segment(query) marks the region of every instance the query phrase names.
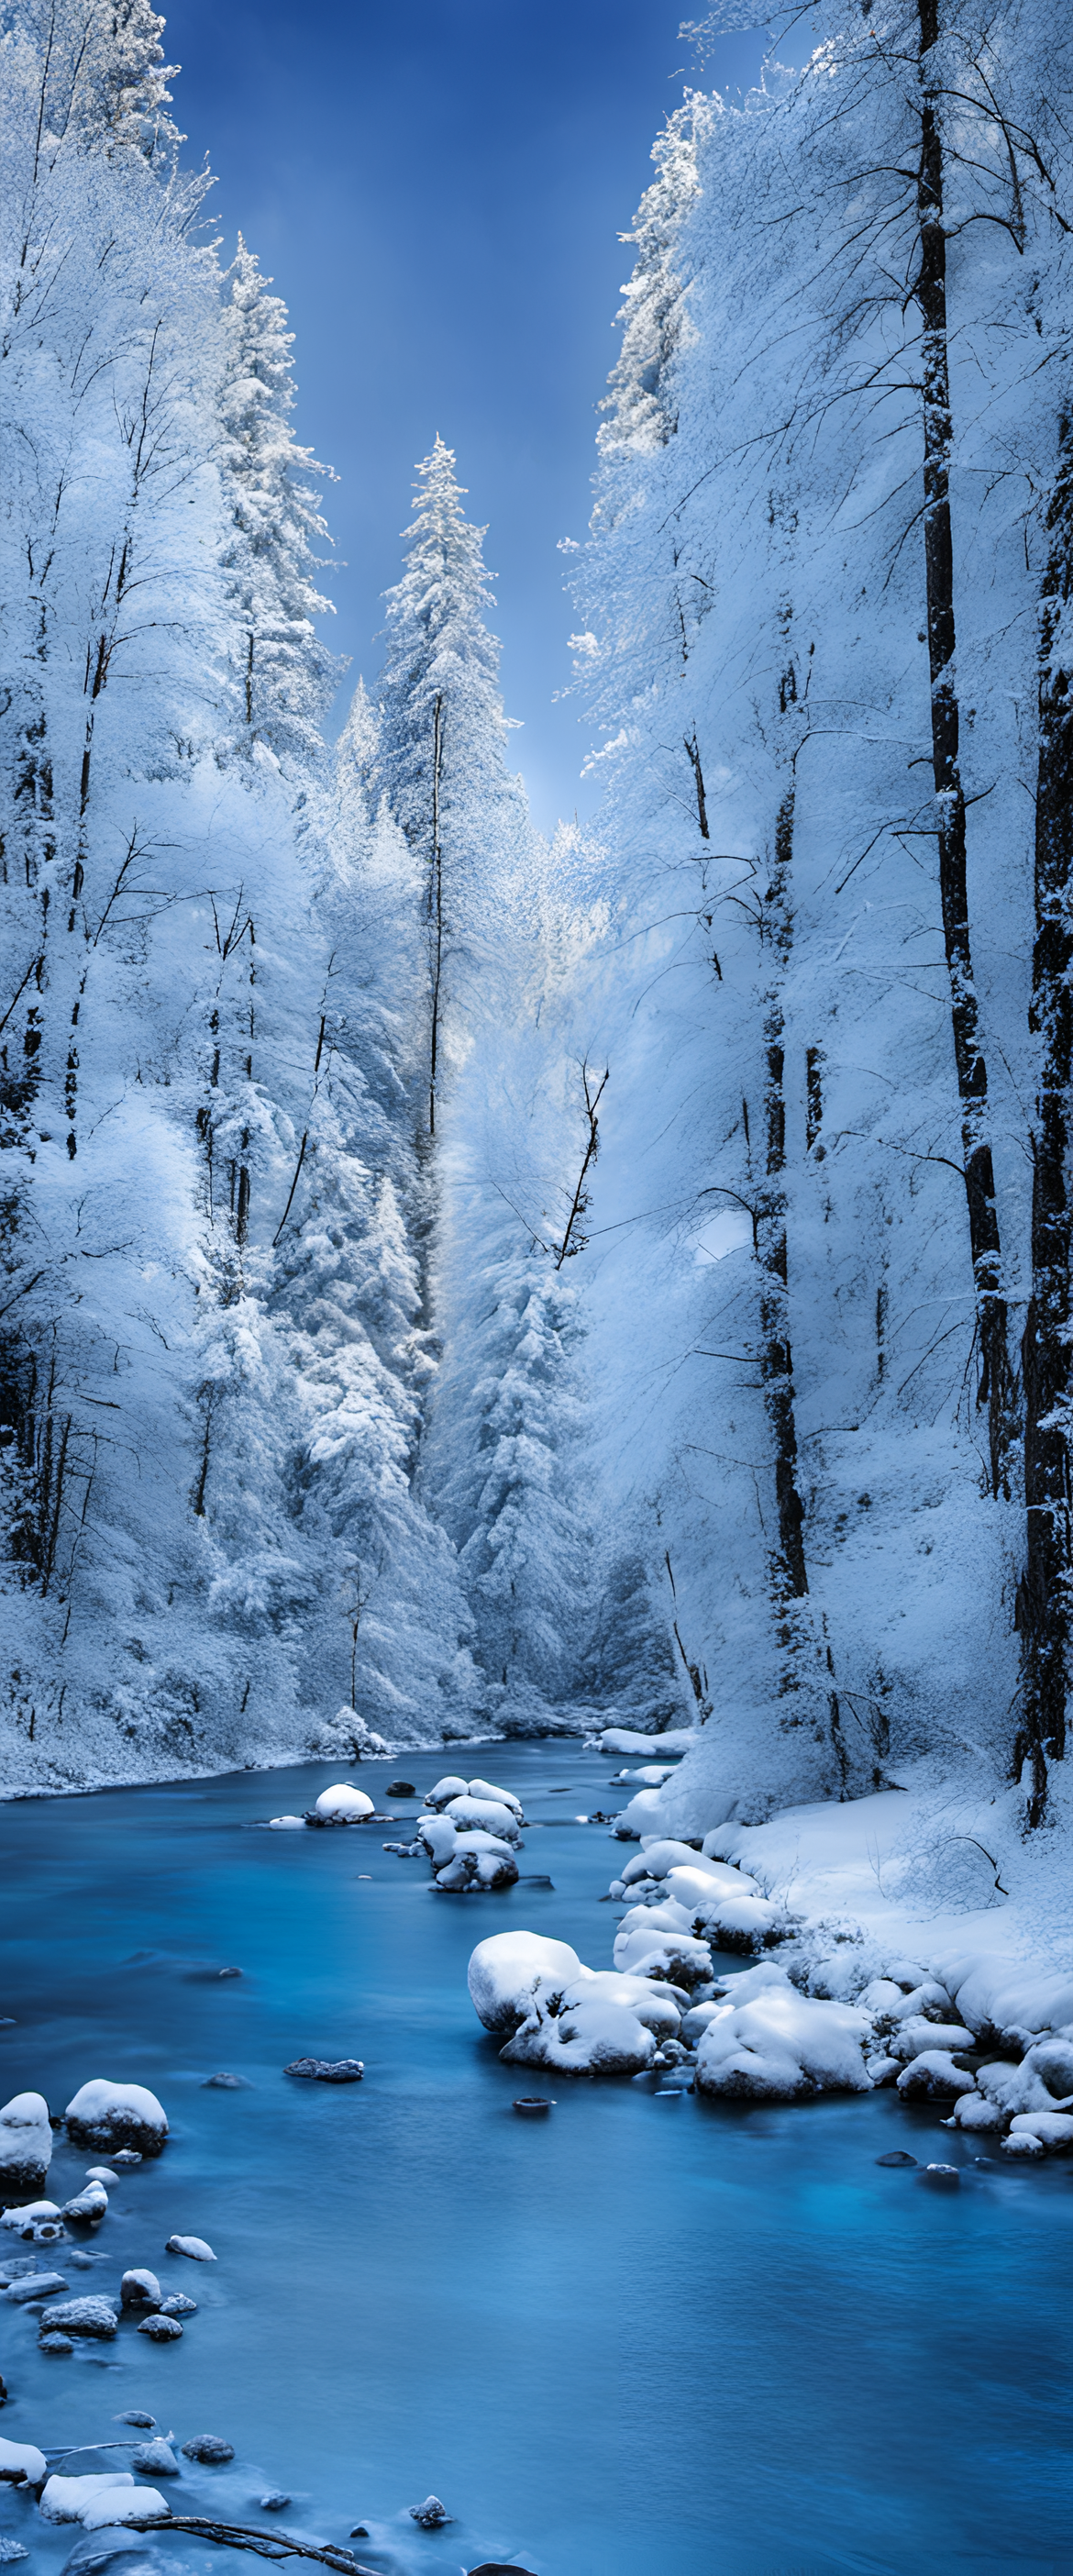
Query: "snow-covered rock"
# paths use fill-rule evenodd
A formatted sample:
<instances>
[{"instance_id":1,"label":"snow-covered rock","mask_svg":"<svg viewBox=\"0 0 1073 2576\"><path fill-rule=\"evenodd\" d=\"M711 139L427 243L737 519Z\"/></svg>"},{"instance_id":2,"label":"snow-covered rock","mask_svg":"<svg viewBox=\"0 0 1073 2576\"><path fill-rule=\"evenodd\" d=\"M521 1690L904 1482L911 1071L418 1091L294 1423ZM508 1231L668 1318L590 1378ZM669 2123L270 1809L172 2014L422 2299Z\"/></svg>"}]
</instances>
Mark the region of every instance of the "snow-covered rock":
<instances>
[{"instance_id":1,"label":"snow-covered rock","mask_svg":"<svg viewBox=\"0 0 1073 2576\"><path fill-rule=\"evenodd\" d=\"M13 2096L0 2112L0 2196L9 2191L40 2189L47 2174L52 2155L53 2141L47 2102L39 2093L28 2091Z\"/></svg>"},{"instance_id":2,"label":"snow-covered rock","mask_svg":"<svg viewBox=\"0 0 1073 2576\"><path fill-rule=\"evenodd\" d=\"M118 2321L115 2309L106 2297L86 2295L51 2304L45 2308L41 2320L42 2333L57 2332L81 2338L110 2339L116 2334Z\"/></svg>"},{"instance_id":3,"label":"snow-covered rock","mask_svg":"<svg viewBox=\"0 0 1073 2576\"><path fill-rule=\"evenodd\" d=\"M1039 2141L1046 2154L1061 2153L1073 2150L1073 2113L1037 2112L1016 2115L1011 2124L1010 2139L1031 2136Z\"/></svg>"},{"instance_id":4,"label":"snow-covered rock","mask_svg":"<svg viewBox=\"0 0 1073 2576\"><path fill-rule=\"evenodd\" d=\"M155 2342L165 2343L180 2340L183 2333L183 2325L176 2316L167 2314L163 2310L147 2314L140 2321L137 2328L138 2333Z\"/></svg>"},{"instance_id":5,"label":"snow-covered rock","mask_svg":"<svg viewBox=\"0 0 1073 2576\"><path fill-rule=\"evenodd\" d=\"M54 2474L48 2478L39 2501L39 2510L46 2523L82 2523L86 2512L103 2494L114 2495L118 2506L124 2495L141 2497L145 2490L136 2489L135 2479L130 2471L115 2470L75 2476Z\"/></svg>"},{"instance_id":6,"label":"snow-covered rock","mask_svg":"<svg viewBox=\"0 0 1073 2576\"><path fill-rule=\"evenodd\" d=\"M893 2030L885 2034L885 2045L890 2053L906 2064L930 2049L941 2048L949 2052L964 2052L973 2050L976 2044L972 2033L962 2025L937 2023L916 2014L910 2019L899 2022Z\"/></svg>"},{"instance_id":7,"label":"snow-covered rock","mask_svg":"<svg viewBox=\"0 0 1073 2576\"><path fill-rule=\"evenodd\" d=\"M108 2194L101 2182L94 2180L88 2182L81 2191L63 2205L62 2214L64 2218L96 2224L104 2217L108 2208Z\"/></svg>"},{"instance_id":8,"label":"snow-covered rock","mask_svg":"<svg viewBox=\"0 0 1073 2576\"><path fill-rule=\"evenodd\" d=\"M280 1831L306 1831L306 1825L304 1816L286 1814L269 1819L269 1829Z\"/></svg>"},{"instance_id":9,"label":"snow-covered rock","mask_svg":"<svg viewBox=\"0 0 1073 2576\"><path fill-rule=\"evenodd\" d=\"M965 2068L957 2066L951 2052L937 2048L928 2048L918 2054L902 2069L897 2078L897 2090L907 2099L955 2098L963 2093L966 2081Z\"/></svg>"},{"instance_id":10,"label":"snow-covered rock","mask_svg":"<svg viewBox=\"0 0 1073 2576\"><path fill-rule=\"evenodd\" d=\"M691 1728L671 1729L657 1735L650 1735L626 1728L612 1727L603 1730L599 1738L599 1748L603 1753L622 1756L653 1753L678 1757L690 1750L697 1741L696 1731Z\"/></svg>"},{"instance_id":11,"label":"snow-covered rock","mask_svg":"<svg viewBox=\"0 0 1073 2576\"><path fill-rule=\"evenodd\" d=\"M469 1795L469 1783L458 1775L446 1775L425 1794L424 1807L437 1812L445 1808L453 1798Z\"/></svg>"},{"instance_id":12,"label":"snow-covered rock","mask_svg":"<svg viewBox=\"0 0 1073 2576\"><path fill-rule=\"evenodd\" d=\"M522 1803L512 1792L480 1778L475 1778L468 1783L468 1793L471 1798L491 1801L509 1808L515 1815L519 1823L524 1822Z\"/></svg>"},{"instance_id":13,"label":"snow-covered rock","mask_svg":"<svg viewBox=\"0 0 1073 2576\"><path fill-rule=\"evenodd\" d=\"M43 2272L33 2272L10 2283L5 2294L9 2304L22 2305L30 2301L48 2298L69 2289L69 2282L63 2274L52 2270Z\"/></svg>"},{"instance_id":14,"label":"snow-covered rock","mask_svg":"<svg viewBox=\"0 0 1073 2576\"><path fill-rule=\"evenodd\" d=\"M446 1816L435 1814L419 1818L415 1831L415 1838L424 1844L435 1867L444 1867L454 1858L457 1842L457 1828Z\"/></svg>"},{"instance_id":15,"label":"snow-covered rock","mask_svg":"<svg viewBox=\"0 0 1073 2576\"><path fill-rule=\"evenodd\" d=\"M168 2136L168 2123L164 2109L151 2091L136 2084L117 2084L105 2079L93 2079L78 2090L66 2109L67 2134L72 2143L109 2150L119 2147L136 2148L142 2155L159 2155Z\"/></svg>"},{"instance_id":16,"label":"snow-covered rock","mask_svg":"<svg viewBox=\"0 0 1073 2576\"><path fill-rule=\"evenodd\" d=\"M453 1894L471 1889L490 1890L514 1884L519 1876L513 1849L507 1842L483 1830L456 1833L454 1851L448 1863L435 1869L436 1886Z\"/></svg>"},{"instance_id":17,"label":"snow-covered rock","mask_svg":"<svg viewBox=\"0 0 1073 2576\"><path fill-rule=\"evenodd\" d=\"M468 1973L469 1990L478 2018L492 2034L510 2036L527 2017L535 1988L540 1980L557 1981L562 1989L580 1974L581 1962L570 1944L521 1929L490 1936L477 1945L470 1958Z\"/></svg>"},{"instance_id":18,"label":"snow-covered rock","mask_svg":"<svg viewBox=\"0 0 1073 2576\"><path fill-rule=\"evenodd\" d=\"M4 2208L0 2221L3 2226L26 2239L33 2239L42 2225L60 2225L61 2211L57 2205L46 2199Z\"/></svg>"},{"instance_id":19,"label":"snow-covered rock","mask_svg":"<svg viewBox=\"0 0 1073 2576\"><path fill-rule=\"evenodd\" d=\"M348 1824L363 1821L375 1813L374 1800L363 1791L348 1783L338 1783L322 1791L315 1802L314 1813L325 1824Z\"/></svg>"},{"instance_id":20,"label":"snow-covered rock","mask_svg":"<svg viewBox=\"0 0 1073 2576\"><path fill-rule=\"evenodd\" d=\"M0 2480L11 2482L26 2482L34 2486L42 2483L47 2476L47 2465L44 2454L35 2446L0 2439Z\"/></svg>"},{"instance_id":21,"label":"snow-covered rock","mask_svg":"<svg viewBox=\"0 0 1073 2576\"><path fill-rule=\"evenodd\" d=\"M706 1943L685 1932L668 1929L654 1931L642 1923L635 1929L619 1932L614 1942L613 1955L615 1967L641 1977L665 1979L688 1990L711 1979L712 1969L711 1953Z\"/></svg>"},{"instance_id":22,"label":"snow-covered rock","mask_svg":"<svg viewBox=\"0 0 1073 2576\"><path fill-rule=\"evenodd\" d=\"M856 2008L802 1996L788 1984L773 1985L739 2007L729 2004L710 2021L697 2049L696 2084L704 2093L761 2099L792 2100L831 2090L869 2091L863 2051L872 2031L871 2018Z\"/></svg>"},{"instance_id":23,"label":"snow-covered rock","mask_svg":"<svg viewBox=\"0 0 1073 2576\"><path fill-rule=\"evenodd\" d=\"M174 2234L167 2239L165 2250L202 2262L213 2262L217 2259L212 2249L206 2241L195 2235Z\"/></svg>"},{"instance_id":24,"label":"snow-covered rock","mask_svg":"<svg viewBox=\"0 0 1073 2576\"><path fill-rule=\"evenodd\" d=\"M612 1831L621 1840L641 1840L645 1834L653 1835L658 1831L660 1820L660 1800L664 1792L651 1787L638 1791L615 1821Z\"/></svg>"},{"instance_id":25,"label":"snow-covered rock","mask_svg":"<svg viewBox=\"0 0 1073 2576\"><path fill-rule=\"evenodd\" d=\"M954 2102L953 2110L944 2124L971 2132L995 2132L1004 2128L1007 2115L997 2104L978 2091L963 2091Z\"/></svg>"},{"instance_id":26,"label":"snow-covered rock","mask_svg":"<svg viewBox=\"0 0 1073 2576\"><path fill-rule=\"evenodd\" d=\"M122 2309L158 2308L161 2301L161 2288L158 2278L150 2269L134 2268L123 2273L120 2285L120 2300Z\"/></svg>"},{"instance_id":27,"label":"snow-covered rock","mask_svg":"<svg viewBox=\"0 0 1073 2576\"><path fill-rule=\"evenodd\" d=\"M136 2446L131 2455L131 2467L141 2474L180 2476L180 2468L170 2440L162 2435Z\"/></svg>"},{"instance_id":28,"label":"snow-covered rock","mask_svg":"<svg viewBox=\"0 0 1073 2576\"><path fill-rule=\"evenodd\" d=\"M513 1808L491 1800L472 1796L468 1794L451 1799L443 1812L458 1832L483 1831L515 1846L521 1842L518 1818Z\"/></svg>"},{"instance_id":29,"label":"snow-covered rock","mask_svg":"<svg viewBox=\"0 0 1073 2576\"><path fill-rule=\"evenodd\" d=\"M635 2074L648 2066L656 2053L657 2039L625 2001L617 2001L604 1992L591 2000L584 1983L571 1989L571 2002L538 1986L525 2021L500 2053L505 2063L541 2066L565 2074L590 2075Z\"/></svg>"}]
</instances>

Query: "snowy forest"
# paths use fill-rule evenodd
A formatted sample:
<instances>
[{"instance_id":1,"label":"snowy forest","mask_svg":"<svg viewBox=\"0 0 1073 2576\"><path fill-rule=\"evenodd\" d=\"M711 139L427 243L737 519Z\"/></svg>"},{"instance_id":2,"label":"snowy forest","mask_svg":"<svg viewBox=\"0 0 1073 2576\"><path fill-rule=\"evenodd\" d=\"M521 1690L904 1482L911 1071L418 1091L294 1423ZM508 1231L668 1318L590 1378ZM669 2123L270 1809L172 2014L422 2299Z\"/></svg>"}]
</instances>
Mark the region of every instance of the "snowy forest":
<instances>
[{"instance_id":1,"label":"snowy forest","mask_svg":"<svg viewBox=\"0 0 1073 2576\"><path fill-rule=\"evenodd\" d=\"M144 0L3 0L3 85L0 1333L4 1776L16 1789L61 1789L479 1738L692 1728L690 1829L877 1791L914 1761L1013 1803L1021 1829L1050 1826L1060 1807L1072 1612L1070 1083L1073 1072L1073 399L1068 324L1073 205L1069 27L1039 0L814 0L746 98L693 88L657 138L599 433L590 539L570 552L577 696L603 791L595 822L543 839L531 822L500 698L492 580L459 458L430 421L375 676L360 684L334 746L327 471L299 441L288 314L250 248L215 242L207 174L184 165L160 20Z\"/></svg>"}]
</instances>

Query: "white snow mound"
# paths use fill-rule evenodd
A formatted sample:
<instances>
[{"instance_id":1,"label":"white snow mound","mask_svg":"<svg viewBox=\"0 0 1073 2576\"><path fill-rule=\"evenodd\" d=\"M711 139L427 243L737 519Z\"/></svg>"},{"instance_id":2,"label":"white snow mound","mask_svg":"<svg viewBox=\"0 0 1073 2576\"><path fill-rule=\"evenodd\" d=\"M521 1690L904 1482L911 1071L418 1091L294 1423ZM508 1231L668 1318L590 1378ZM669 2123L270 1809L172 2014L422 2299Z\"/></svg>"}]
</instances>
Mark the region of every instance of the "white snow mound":
<instances>
[{"instance_id":1,"label":"white snow mound","mask_svg":"<svg viewBox=\"0 0 1073 2576\"><path fill-rule=\"evenodd\" d=\"M0 2480L15 2481L25 2479L32 2484L40 2484L47 2477L47 2465L44 2454L35 2446L0 2439Z\"/></svg>"},{"instance_id":2,"label":"white snow mound","mask_svg":"<svg viewBox=\"0 0 1073 2576\"><path fill-rule=\"evenodd\" d=\"M364 1820L375 1812L373 1799L363 1791L347 1783L338 1783L321 1792L315 1803L315 1813L326 1822L347 1823Z\"/></svg>"},{"instance_id":3,"label":"white snow mound","mask_svg":"<svg viewBox=\"0 0 1073 2576\"><path fill-rule=\"evenodd\" d=\"M94 2079L83 2085L69 2103L65 2114L69 2138L75 2143L109 2149L126 2144L139 2148L142 2152L159 2153L168 2134L168 2118L153 2092L136 2084L117 2084L105 2079Z\"/></svg>"},{"instance_id":4,"label":"white snow mound","mask_svg":"<svg viewBox=\"0 0 1073 2576\"><path fill-rule=\"evenodd\" d=\"M804 1997L788 1984L771 1987L738 2008L729 2004L711 2020L698 2045L696 2068L697 2088L709 2094L788 2101L832 2090L870 2091L862 2050L873 2032L870 2017L854 2007Z\"/></svg>"},{"instance_id":5,"label":"white snow mound","mask_svg":"<svg viewBox=\"0 0 1073 2576\"><path fill-rule=\"evenodd\" d=\"M540 1979L557 1980L563 1988L579 1976L581 1964L575 1951L567 1943L520 1929L490 1936L477 1945L470 1958L468 1973L469 1992L479 2019L494 2034L510 2035L527 2017L535 1988Z\"/></svg>"},{"instance_id":6,"label":"white snow mound","mask_svg":"<svg viewBox=\"0 0 1073 2576\"><path fill-rule=\"evenodd\" d=\"M0 2187L24 2182L30 2185L43 2180L51 2159L53 2142L47 2102L39 2093L28 2091L15 2095L0 2111Z\"/></svg>"}]
</instances>

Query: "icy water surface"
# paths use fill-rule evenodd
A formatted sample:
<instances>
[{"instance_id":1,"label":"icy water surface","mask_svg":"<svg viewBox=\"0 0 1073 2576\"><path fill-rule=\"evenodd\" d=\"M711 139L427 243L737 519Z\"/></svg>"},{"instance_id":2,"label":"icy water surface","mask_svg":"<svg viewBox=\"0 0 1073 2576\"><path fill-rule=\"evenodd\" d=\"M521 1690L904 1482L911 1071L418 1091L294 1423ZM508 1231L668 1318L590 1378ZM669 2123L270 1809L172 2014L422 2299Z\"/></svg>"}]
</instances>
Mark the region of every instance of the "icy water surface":
<instances>
[{"instance_id":1,"label":"icy water surface","mask_svg":"<svg viewBox=\"0 0 1073 2576\"><path fill-rule=\"evenodd\" d=\"M71 2288L116 2289L122 2267L146 2263L200 2302L180 2345L154 2347L127 2322L115 2343L42 2358L33 2321L0 2301L0 2363L12 2392L0 2433L47 2447L123 2437L116 2413L140 2404L168 2431L224 2433L237 2461L169 2484L172 2507L258 2523L268 2484L294 2495L282 2524L340 2542L365 2521L357 2557L386 2576L451 2576L493 2557L551 2576L933 2576L1073 2568L1068 2451L1072 2181L1066 2165L975 2173L950 2197L874 2160L892 2145L969 2164L972 2145L883 2095L777 2111L654 2098L654 2083L539 2082L558 2104L541 2124L511 2113L533 2079L503 2067L469 2006L465 1970L475 1940L520 1924L570 1939L590 1965L609 1965L616 1910L599 1902L621 1849L577 1816L618 1801L601 1756L541 1744L450 1753L460 1768L506 1777L534 1816L520 1867L555 1882L467 1900L431 1894L425 1865L383 1853L384 1827L292 1836L254 1831L255 1820L304 1807L338 1770L328 1766L0 1808L0 1916L4 1934L0 2098L33 2086L58 2110L90 2075L142 2080L161 2095L173 2129L165 2155L122 2180L84 2269L59 2250ZM114 2561L114 2576L243 2576L256 2562L172 2536ZM0 2532L31 2544L27 2576L49 2576L89 2543L0 2488ZM282 2066L299 2053L362 2056L365 2082L339 2089L285 2079ZM448 1757L414 1755L353 1774L378 1798L395 1775L428 1787ZM206 2236L220 2259L210 2268L164 2255L172 2230ZM431 2488L457 2519L425 2537L405 2515ZM63 2200L93 2160L58 2147L48 2189ZM204 2089L220 2069L244 2076L249 2090Z\"/></svg>"}]
</instances>

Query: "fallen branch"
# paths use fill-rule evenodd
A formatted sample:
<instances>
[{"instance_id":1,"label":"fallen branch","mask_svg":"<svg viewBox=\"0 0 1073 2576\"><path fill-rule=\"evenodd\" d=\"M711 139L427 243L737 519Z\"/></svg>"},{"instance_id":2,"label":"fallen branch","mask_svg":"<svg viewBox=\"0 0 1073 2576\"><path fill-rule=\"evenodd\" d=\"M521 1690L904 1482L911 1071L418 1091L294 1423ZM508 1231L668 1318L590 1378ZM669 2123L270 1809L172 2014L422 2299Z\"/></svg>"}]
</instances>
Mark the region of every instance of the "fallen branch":
<instances>
[{"instance_id":1,"label":"fallen branch","mask_svg":"<svg viewBox=\"0 0 1073 2576\"><path fill-rule=\"evenodd\" d=\"M350 2550L330 2544L313 2544L283 2533L269 2532L193 2516L171 2516L166 2523L150 2517L125 2521L124 2528L156 2533L173 2529L224 2546L246 2549L267 2558L279 2559L294 2556L318 2562L338 2572L338 2576L374 2576L374 2571L362 2567Z\"/></svg>"}]
</instances>

